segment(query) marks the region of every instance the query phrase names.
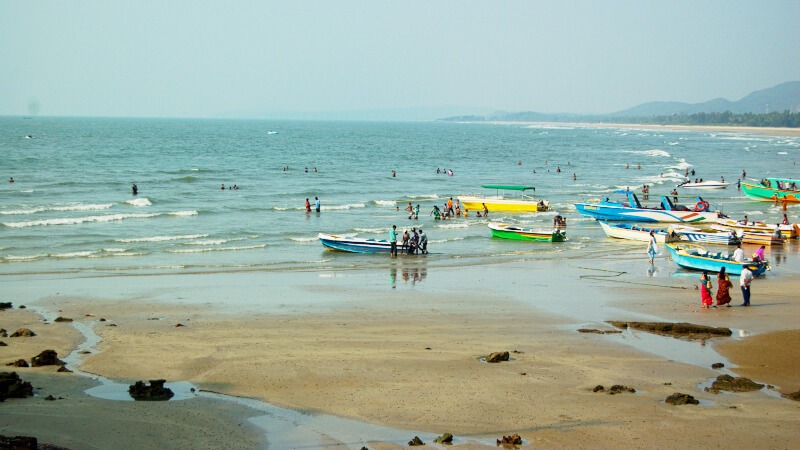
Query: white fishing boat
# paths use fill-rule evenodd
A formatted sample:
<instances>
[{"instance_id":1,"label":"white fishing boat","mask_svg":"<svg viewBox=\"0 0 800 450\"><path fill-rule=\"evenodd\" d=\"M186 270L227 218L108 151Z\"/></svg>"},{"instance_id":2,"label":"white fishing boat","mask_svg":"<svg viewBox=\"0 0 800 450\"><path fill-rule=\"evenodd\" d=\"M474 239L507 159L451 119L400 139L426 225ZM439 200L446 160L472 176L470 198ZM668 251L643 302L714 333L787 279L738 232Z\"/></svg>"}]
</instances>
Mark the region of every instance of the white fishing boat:
<instances>
[{"instance_id":1,"label":"white fishing boat","mask_svg":"<svg viewBox=\"0 0 800 450\"><path fill-rule=\"evenodd\" d=\"M653 232L657 243L663 244L680 240L679 235L671 232L667 229L656 229L646 228L628 224L620 223L612 224L602 221L598 221L607 236L614 238L649 242L651 230Z\"/></svg>"},{"instance_id":2,"label":"white fishing boat","mask_svg":"<svg viewBox=\"0 0 800 450\"><path fill-rule=\"evenodd\" d=\"M679 225L675 225L671 227L672 231L679 235L681 240L692 242L698 242L728 245L735 245L741 241L734 230L729 230L721 231L717 230L713 231L705 231L699 228Z\"/></svg>"},{"instance_id":3,"label":"white fishing boat","mask_svg":"<svg viewBox=\"0 0 800 450\"><path fill-rule=\"evenodd\" d=\"M716 224L711 226L712 229L726 231L732 229L739 232L772 233L778 228L781 232L784 238L797 238L800 234L800 224L796 223L771 225L763 222L738 221L730 219L718 218Z\"/></svg>"},{"instance_id":4,"label":"white fishing boat","mask_svg":"<svg viewBox=\"0 0 800 450\"><path fill-rule=\"evenodd\" d=\"M709 181L691 182L686 182L677 186L680 188L685 189L704 189L708 190L713 189L723 189L727 188L731 184L721 181L717 181L707 180Z\"/></svg>"}]
</instances>

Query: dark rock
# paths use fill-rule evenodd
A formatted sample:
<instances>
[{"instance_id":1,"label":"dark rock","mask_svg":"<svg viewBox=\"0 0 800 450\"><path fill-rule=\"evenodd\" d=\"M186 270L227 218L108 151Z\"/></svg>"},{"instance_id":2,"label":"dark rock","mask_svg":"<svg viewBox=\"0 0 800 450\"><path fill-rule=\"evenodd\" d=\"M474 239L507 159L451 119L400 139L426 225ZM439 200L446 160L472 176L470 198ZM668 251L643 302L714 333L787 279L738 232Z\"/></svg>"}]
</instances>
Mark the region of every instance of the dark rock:
<instances>
[{"instance_id":1,"label":"dark rock","mask_svg":"<svg viewBox=\"0 0 800 450\"><path fill-rule=\"evenodd\" d=\"M510 436L502 436L502 438L496 440L497 445L509 446L510 445L522 445L523 442L521 437L517 434L514 434Z\"/></svg>"},{"instance_id":2,"label":"dark rock","mask_svg":"<svg viewBox=\"0 0 800 450\"><path fill-rule=\"evenodd\" d=\"M729 328L715 327L685 323L655 322L637 322L615 321L609 321L609 323L618 328L624 329L631 328L648 332L676 337L683 337L701 340L719 336L731 336L732 332Z\"/></svg>"},{"instance_id":3,"label":"dark rock","mask_svg":"<svg viewBox=\"0 0 800 450\"><path fill-rule=\"evenodd\" d=\"M25 305L21 305L17 308L20 309L26 309L26 306Z\"/></svg>"},{"instance_id":4,"label":"dark rock","mask_svg":"<svg viewBox=\"0 0 800 450\"><path fill-rule=\"evenodd\" d=\"M180 323L179 323L174 326L176 327L184 327L184 325Z\"/></svg>"},{"instance_id":5,"label":"dark rock","mask_svg":"<svg viewBox=\"0 0 800 450\"><path fill-rule=\"evenodd\" d=\"M113 323L106 325L109 327L117 327L117 325Z\"/></svg>"},{"instance_id":6,"label":"dark rock","mask_svg":"<svg viewBox=\"0 0 800 450\"><path fill-rule=\"evenodd\" d=\"M431 350L431 347L426 347L425 350Z\"/></svg>"},{"instance_id":7,"label":"dark rock","mask_svg":"<svg viewBox=\"0 0 800 450\"><path fill-rule=\"evenodd\" d=\"M9 345L4 342L5 341L0 341L0 346L6 346Z\"/></svg>"},{"instance_id":8,"label":"dark rock","mask_svg":"<svg viewBox=\"0 0 800 450\"><path fill-rule=\"evenodd\" d=\"M580 333L588 333L601 334L605 334L605 331L594 329L581 328L577 330Z\"/></svg>"},{"instance_id":9,"label":"dark rock","mask_svg":"<svg viewBox=\"0 0 800 450\"><path fill-rule=\"evenodd\" d=\"M796 401L800 401L800 391L795 391L797 392L782 394L782 397L785 398Z\"/></svg>"},{"instance_id":10,"label":"dark rock","mask_svg":"<svg viewBox=\"0 0 800 450\"><path fill-rule=\"evenodd\" d=\"M724 364L722 363L713 363L711 366L712 369L720 369L724 367Z\"/></svg>"},{"instance_id":11,"label":"dark rock","mask_svg":"<svg viewBox=\"0 0 800 450\"><path fill-rule=\"evenodd\" d=\"M444 433L443 435L436 438L434 440L435 443L439 443L451 445L454 438L452 434L448 433Z\"/></svg>"},{"instance_id":12,"label":"dark rock","mask_svg":"<svg viewBox=\"0 0 800 450\"><path fill-rule=\"evenodd\" d=\"M100 318L99 320L100 322L104 322L107 320L104 318Z\"/></svg>"},{"instance_id":13,"label":"dark rock","mask_svg":"<svg viewBox=\"0 0 800 450\"><path fill-rule=\"evenodd\" d=\"M417 436L415 436L412 440L408 442L408 446L421 446L425 445L423 441Z\"/></svg>"},{"instance_id":14,"label":"dark rock","mask_svg":"<svg viewBox=\"0 0 800 450\"><path fill-rule=\"evenodd\" d=\"M38 441L35 437L19 436L8 436L0 435L0 448L4 449L25 450L36 450L39 448Z\"/></svg>"},{"instance_id":15,"label":"dark rock","mask_svg":"<svg viewBox=\"0 0 800 450\"><path fill-rule=\"evenodd\" d=\"M31 359L31 363L32 367L36 367L54 365L64 365L65 363L57 358L57 354L54 350L43 350L40 354L36 356Z\"/></svg>"},{"instance_id":16,"label":"dark rock","mask_svg":"<svg viewBox=\"0 0 800 450\"><path fill-rule=\"evenodd\" d=\"M762 384L756 383L747 378L741 377L735 377L725 374L717 377L717 379L713 382L711 387L706 388L705 391L713 393L719 393L720 390L735 392L743 392L756 391L761 389L765 386Z\"/></svg>"},{"instance_id":17,"label":"dark rock","mask_svg":"<svg viewBox=\"0 0 800 450\"><path fill-rule=\"evenodd\" d=\"M34 332L29 329L25 328L19 328L13 333L12 333L10 337L32 337L37 335Z\"/></svg>"},{"instance_id":18,"label":"dark rock","mask_svg":"<svg viewBox=\"0 0 800 450\"><path fill-rule=\"evenodd\" d=\"M91 354L91 352L87 350L84 350L78 353L82 354Z\"/></svg>"},{"instance_id":19,"label":"dark rock","mask_svg":"<svg viewBox=\"0 0 800 450\"><path fill-rule=\"evenodd\" d=\"M0 402L8 398L23 398L33 396L33 389L31 383L23 381L20 379L16 372L0 372ZM1 444L0 448L4 448Z\"/></svg>"},{"instance_id":20,"label":"dark rock","mask_svg":"<svg viewBox=\"0 0 800 450\"><path fill-rule=\"evenodd\" d=\"M6 329L2 328L0 328L0 337L8 337L8 334Z\"/></svg>"},{"instance_id":21,"label":"dark rock","mask_svg":"<svg viewBox=\"0 0 800 450\"><path fill-rule=\"evenodd\" d=\"M608 393L613 395L614 394L622 393L625 392L634 393L637 391L633 388L621 385L614 385L609 389Z\"/></svg>"},{"instance_id":22,"label":"dark rock","mask_svg":"<svg viewBox=\"0 0 800 450\"><path fill-rule=\"evenodd\" d=\"M593 392L605 392L605 389L603 385L597 385L593 390Z\"/></svg>"},{"instance_id":23,"label":"dark rock","mask_svg":"<svg viewBox=\"0 0 800 450\"><path fill-rule=\"evenodd\" d=\"M0 310L9 309L13 308L13 306L11 302L0 302Z\"/></svg>"},{"instance_id":24,"label":"dark rock","mask_svg":"<svg viewBox=\"0 0 800 450\"><path fill-rule=\"evenodd\" d=\"M49 401L53 401L57 400L56 398L51 395L49 395L43 399Z\"/></svg>"},{"instance_id":25,"label":"dark rock","mask_svg":"<svg viewBox=\"0 0 800 450\"><path fill-rule=\"evenodd\" d=\"M62 365L62 367L61 365L57 371L58 372L68 373L72 373L73 371L69 369Z\"/></svg>"},{"instance_id":26,"label":"dark rock","mask_svg":"<svg viewBox=\"0 0 800 450\"><path fill-rule=\"evenodd\" d=\"M129 387L129 394L134 400L147 401L166 401L175 395L170 389L164 387L165 380L161 379L159 380L150 380L150 386L147 386L143 381L138 381Z\"/></svg>"},{"instance_id":27,"label":"dark rock","mask_svg":"<svg viewBox=\"0 0 800 450\"><path fill-rule=\"evenodd\" d=\"M684 405L689 404L696 405L700 403L692 396L688 394L677 393L673 393L673 394L666 398L665 402L669 404L676 405Z\"/></svg>"},{"instance_id":28,"label":"dark rock","mask_svg":"<svg viewBox=\"0 0 800 450\"><path fill-rule=\"evenodd\" d=\"M21 368L29 367L29 365L26 360L22 359L19 359L15 361L10 363L5 364L8 366L11 366Z\"/></svg>"},{"instance_id":29,"label":"dark rock","mask_svg":"<svg viewBox=\"0 0 800 450\"><path fill-rule=\"evenodd\" d=\"M486 357L486 362L491 363L495 363L503 361L508 361L510 357L510 356L509 352L505 351L503 352L496 352L492 353Z\"/></svg>"},{"instance_id":30,"label":"dark rock","mask_svg":"<svg viewBox=\"0 0 800 450\"><path fill-rule=\"evenodd\" d=\"M53 321L56 322L73 322L73 319L59 316Z\"/></svg>"}]
</instances>

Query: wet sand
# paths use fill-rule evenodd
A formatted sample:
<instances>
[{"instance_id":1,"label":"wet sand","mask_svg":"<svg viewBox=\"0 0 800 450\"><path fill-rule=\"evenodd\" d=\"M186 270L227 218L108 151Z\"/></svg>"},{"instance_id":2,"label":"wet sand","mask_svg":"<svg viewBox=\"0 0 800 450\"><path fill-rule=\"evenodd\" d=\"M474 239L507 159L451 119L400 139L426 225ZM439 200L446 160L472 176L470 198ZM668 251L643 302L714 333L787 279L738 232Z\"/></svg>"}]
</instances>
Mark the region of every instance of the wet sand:
<instances>
[{"instance_id":1,"label":"wet sand","mask_svg":"<svg viewBox=\"0 0 800 450\"><path fill-rule=\"evenodd\" d=\"M759 134L774 136L800 136L800 128L768 127L723 126L708 126L637 124L592 123L574 122L576 123L560 122L532 122L526 123L533 126L574 127L597 128L616 128L640 130L685 131L694 131L716 133L736 133Z\"/></svg>"},{"instance_id":2,"label":"wet sand","mask_svg":"<svg viewBox=\"0 0 800 450\"><path fill-rule=\"evenodd\" d=\"M713 395L702 391L699 384L726 372L709 369L717 358L738 364L757 381L788 387L797 369L789 363L764 366L748 345L765 339L782 340L785 347L760 345L757 353L796 362L797 341L768 332L795 328L800 314L796 274L755 281L753 307L700 310L694 277L645 279L629 272L608 279L585 277L602 273L565 260L544 264L532 263L477 267L430 269L425 283L398 282L393 288L383 272L229 274L192 277L96 280L93 299L81 293L86 280L30 288L27 292L37 306L90 325L103 338L96 353L84 356L80 369L125 382L161 378L190 381L201 389L261 400L315 414L323 413L408 431L408 437L380 442L350 440L328 428L329 439L314 446L325 448L398 448L417 434L428 437L446 432L455 434L464 448L490 447L503 434L519 433L532 448L707 447L797 448L800 438L795 431L800 404L763 392ZM241 448L257 446L263 436L242 419L262 414L237 405L203 399L145 405L97 399L81 393L88 380L69 374L53 374L51 369L17 369L24 379L33 373L43 388L66 392L64 401L44 402L41 398L7 401L3 407L9 420L0 425L3 434L31 434L54 444L84 448L79 434L101 439L100 429L78 424L88 416L112 427L116 439L136 434L124 426L150 416L153 433L135 436L137 447L182 447L189 442L212 448L232 435L244 439ZM576 333L577 328L613 329L604 321L661 319L728 327L758 336L713 339L706 345L632 333L599 335ZM5 359L37 355L44 342L64 353L81 338L66 324L38 325L30 312L0 312L4 328L11 329L26 321L43 333L21 347L14 337L2 351ZM662 401L673 392L688 393L705 402L703 406L670 406ZM591 392L597 384L632 386L638 393L613 395ZM494 351L511 351L511 362L487 364L478 359ZM30 405L48 409L37 422L24 410ZM630 260L595 265L604 270L630 265ZM304 446L302 429L296 442L283 435L272 438ZM118 289L104 296L105 283ZM58 420L58 427L47 427L47 420Z\"/></svg>"}]
</instances>

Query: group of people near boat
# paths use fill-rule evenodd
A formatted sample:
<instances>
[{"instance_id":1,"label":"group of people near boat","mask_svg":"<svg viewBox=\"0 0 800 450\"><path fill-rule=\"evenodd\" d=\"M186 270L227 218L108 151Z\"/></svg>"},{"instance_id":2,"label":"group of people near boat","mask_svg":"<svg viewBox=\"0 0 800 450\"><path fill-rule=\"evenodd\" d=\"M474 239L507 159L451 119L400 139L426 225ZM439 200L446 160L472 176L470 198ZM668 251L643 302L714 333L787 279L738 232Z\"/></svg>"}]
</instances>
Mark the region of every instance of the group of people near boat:
<instances>
[{"instance_id":1,"label":"group of people near boat","mask_svg":"<svg viewBox=\"0 0 800 450\"><path fill-rule=\"evenodd\" d=\"M410 234L408 230L405 229L401 237L401 243L400 252L408 254L427 254L428 239L421 227L412 227ZM390 257L396 257L398 253L397 244L397 229L396 225L393 225L389 233L390 249Z\"/></svg>"},{"instance_id":2,"label":"group of people near boat","mask_svg":"<svg viewBox=\"0 0 800 450\"><path fill-rule=\"evenodd\" d=\"M715 297L712 296L713 288L713 284L709 276L708 271L703 271L700 277L700 287L702 308L730 307L732 299L729 290L733 285L726 271L725 267L722 267L717 276L717 292ZM739 306L750 307L750 288L753 278L753 274L747 267L743 267L739 281L743 299L743 303ZM716 298L716 305L713 303Z\"/></svg>"}]
</instances>

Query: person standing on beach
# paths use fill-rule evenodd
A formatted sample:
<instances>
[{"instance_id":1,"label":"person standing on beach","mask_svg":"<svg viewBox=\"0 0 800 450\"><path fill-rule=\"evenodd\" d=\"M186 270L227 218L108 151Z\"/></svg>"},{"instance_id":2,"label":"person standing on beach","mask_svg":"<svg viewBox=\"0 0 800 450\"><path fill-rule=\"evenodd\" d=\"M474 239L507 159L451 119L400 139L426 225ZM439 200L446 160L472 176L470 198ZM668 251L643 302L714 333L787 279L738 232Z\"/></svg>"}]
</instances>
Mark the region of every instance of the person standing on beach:
<instances>
[{"instance_id":1,"label":"person standing on beach","mask_svg":"<svg viewBox=\"0 0 800 450\"><path fill-rule=\"evenodd\" d=\"M309 199L310 198L306 198L305 203L305 209L307 213L311 211L311 205Z\"/></svg>"},{"instance_id":2,"label":"person standing on beach","mask_svg":"<svg viewBox=\"0 0 800 450\"><path fill-rule=\"evenodd\" d=\"M701 289L701 300L702 304L701 308L710 308L713 302L712 292L713 286L708 276L707 271L703 271L700 278L701 282L700 291Z\"/></svg>"},{"instance_id":3,"label":"person standing on beach","mask_svg":"<svg viewBox=\"0 0 800 450\"><path fill-rule=\"evenodd\" d=\"M722 267L718 275L718 290L716 296L717 307L725 306L730 307L731 298L728 290L732 287L732 285L726 272L726 268Z\"/></svg>"},{"instance_id":4,"label":"person standing on beach","mask_svg":"<svg viewBox=\"0 0 800 450\"><path fill-rule=\"evenodd\" d=\"M390 257L396 257L397 255L397 242L396 225L393 225L392 228L389 233L390 249Z\"/></svg>"},{"instance_id":5,"label":"person standing on beach","mask_svg":"<svg viewBox=\"0 0 800 450\"><path fill-rule=\"evenodd\" d=\"M648 242L647 253L649 257L649 264L653 264L654 257L655 257L658 251L656 239L653 231L650 231L650 237Z\"/></svg>"},{"instance_id":6,"label":"person standing on beach","mask_svg":"<svg viewBox=\"0 0 800 450\"><path fill-rule=\"evenodd\" d=\"M753 279L753 275L751 271L745 266L742 270L740 277L740 287L742 292L743 298L743 303L741 306L747 307L750 306L750 298L751 296L750 285Z\"/></svg>"},{"instance_id":7,"label":"person standing on beach","mask_svg":"<svg viewBox=\"0 0 800 450\"><path fill-rule=\"evenodd\" d=\"M132 185L132 195L134 195L134 196L138 195L138 187L135 183L133 184Z\"/></svg>"},{"instance_id":8,"label":"person standing on beach","mask_svg":"<svg viewBox=\"0 0 800 450\"><path fill-rule=\"evenodd\" d=\"M422 229L421 227L418 231L419 231L419 248L423 254L427 254L427 248L428 240L427 236Z\"/></svg>"},{"instance_id":9,"label":"person standing on beach","mask_svg":"<svg viewBox=\"0 0 800 450\"><path fill-rule=\"evenodd\" d=\"M320 201L317 196L316 198L315 196L315 206L316 212L318 212L319 213L321 209Z\"/></svg>"},{"instance_id":10,"label":"person standing on beach","mask_svg":"<svg viewBox=\"0 0 800 450\"><path fill-rule=\"evenodd\" d=\"M741 244L737 244L737 249L734 251L733 256L733 260L740 263L744 261L744 253L741 247Z\"/></svg>"}]
</instances>

